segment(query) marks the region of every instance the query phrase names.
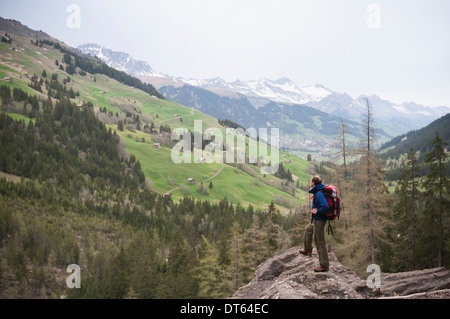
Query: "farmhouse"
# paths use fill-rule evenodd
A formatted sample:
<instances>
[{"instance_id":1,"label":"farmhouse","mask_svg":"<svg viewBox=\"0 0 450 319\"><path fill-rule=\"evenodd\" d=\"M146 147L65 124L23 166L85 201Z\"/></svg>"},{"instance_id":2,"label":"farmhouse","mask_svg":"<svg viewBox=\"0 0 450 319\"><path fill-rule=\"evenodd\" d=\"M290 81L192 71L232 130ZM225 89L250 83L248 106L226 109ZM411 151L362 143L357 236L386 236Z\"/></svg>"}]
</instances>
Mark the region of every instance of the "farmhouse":
<instances>
[{"instance_id":1,"label":"farmhouse","mask_svg":"<svg viewBox=\"0 0 450 319\"><path fill-rule=\"evenodd\" d=\"M161 147L161 143L154 143L153 146L155 148L160 148Z\"/></svg>"},{"instance_id":2,"label":"farmhouse","mask_svg":"<svg viewBox=\"0 0 450 319\"><path fill-rule=\"evenodd\" d=\"M188 183L191 184L195 184L195 179L193 178L188 178Z\"/></svg>"}]
</instances>

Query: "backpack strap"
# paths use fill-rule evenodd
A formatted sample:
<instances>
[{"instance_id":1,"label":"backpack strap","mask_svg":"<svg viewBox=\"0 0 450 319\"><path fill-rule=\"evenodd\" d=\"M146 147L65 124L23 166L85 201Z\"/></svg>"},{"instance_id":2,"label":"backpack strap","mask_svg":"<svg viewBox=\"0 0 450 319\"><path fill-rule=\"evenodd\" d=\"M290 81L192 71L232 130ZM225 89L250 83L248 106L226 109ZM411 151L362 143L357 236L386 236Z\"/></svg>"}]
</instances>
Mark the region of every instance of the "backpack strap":
<instances>
[{"instance_id":1,"label":"backpack strap","mask_svg":"<svg viewBox=\"0 0 450 319\"><path fill-rule=\"evenodd\" d=\"M334 232L332 228L330 220L328 222L328 234L329 236L331 230L331 233L334 239Z\"/></svg>"}]
</instances>

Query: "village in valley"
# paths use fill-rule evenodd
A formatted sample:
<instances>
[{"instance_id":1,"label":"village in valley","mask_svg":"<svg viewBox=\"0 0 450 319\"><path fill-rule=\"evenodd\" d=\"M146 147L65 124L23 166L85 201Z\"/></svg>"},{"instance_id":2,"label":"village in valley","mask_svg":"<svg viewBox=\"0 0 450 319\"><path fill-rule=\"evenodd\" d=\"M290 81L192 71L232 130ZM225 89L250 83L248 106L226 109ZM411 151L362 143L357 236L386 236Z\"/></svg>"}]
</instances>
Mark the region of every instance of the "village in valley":
<instances>
[{"instance_id":1,"label":"village in valley","mask_svg":"<svg viewBox=\"0 0 450 319\"><path fill-rule=\"evenodd\" d=\"M314 159L325 159L330 157L334 151L333 150L336 140L330 137L319 136L316 138L297 138L290 135L280 135L280 147L281 149L292 153L297 155L302 158L307 159L309 153Z\"/></svg>"}]
</instances>

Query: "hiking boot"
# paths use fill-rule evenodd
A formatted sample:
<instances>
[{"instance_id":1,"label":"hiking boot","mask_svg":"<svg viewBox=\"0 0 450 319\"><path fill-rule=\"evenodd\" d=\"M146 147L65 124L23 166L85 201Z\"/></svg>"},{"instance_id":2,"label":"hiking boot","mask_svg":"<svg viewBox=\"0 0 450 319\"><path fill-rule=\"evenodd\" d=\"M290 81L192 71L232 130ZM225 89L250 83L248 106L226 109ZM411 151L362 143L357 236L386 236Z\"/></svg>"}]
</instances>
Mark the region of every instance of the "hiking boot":
<instances>
[{"instance_id":1,"label":"hiking boot","mask_svg":"<svg viewBox=\"0 0 450 319\"><path fill-rule=\"evenodd\" d=\"M306 256L310 256L313 254L311 252L307 252L304 250L299 250L299 253L304 255Z\"/></svg>"},{"instance_id":2,"label":"hiking boot","mask_svg":"<svg viewBox=\"0 0 450 319\"><path fill-rule=\"evenodd\" d=\"M320 266L316 268L315 267L314 272L326 272L330 269L328 267L324 267Z\"/></svg>"}]
</instances>

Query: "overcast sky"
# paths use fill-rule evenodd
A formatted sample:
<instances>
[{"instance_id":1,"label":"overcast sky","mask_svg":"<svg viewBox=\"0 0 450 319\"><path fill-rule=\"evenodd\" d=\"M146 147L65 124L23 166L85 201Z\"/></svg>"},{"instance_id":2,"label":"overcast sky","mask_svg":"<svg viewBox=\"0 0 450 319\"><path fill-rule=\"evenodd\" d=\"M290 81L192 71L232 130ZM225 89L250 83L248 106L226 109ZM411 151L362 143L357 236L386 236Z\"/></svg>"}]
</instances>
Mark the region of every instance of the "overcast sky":
<instances>
[{"instance_id":1,"label":"overcast sky","mask_svg":"<svg viewBox=\"0 0 450 319\"><path fill-rule=\"evenodd\" d=\"M127 52L137 59L147 61L155 70L173 76L198 79L220 77L228 81L287 77L301 87L319 83L334 91L346 92L355 97L360 94L375 94L395 102L412 101L429 106L450 105L450 0L235 0L120 0L68 0L48 1L0 0L0 16L18 20L33 29L41 30L74 47L87 42L97 43L114 50Z\"/></svg>"}]
</instances>

